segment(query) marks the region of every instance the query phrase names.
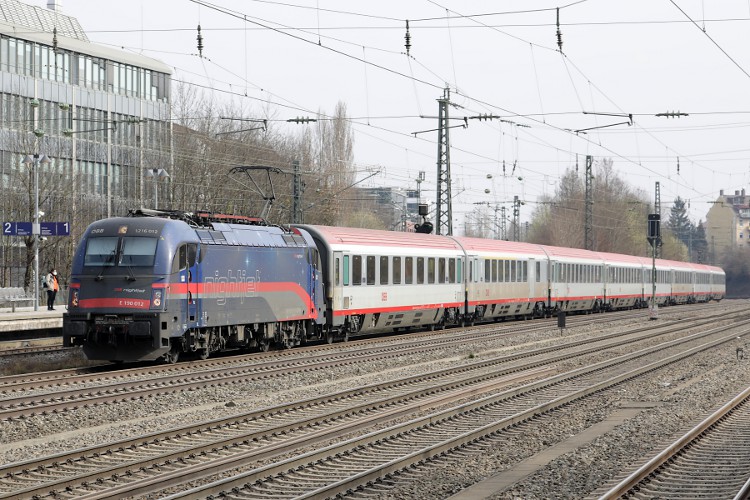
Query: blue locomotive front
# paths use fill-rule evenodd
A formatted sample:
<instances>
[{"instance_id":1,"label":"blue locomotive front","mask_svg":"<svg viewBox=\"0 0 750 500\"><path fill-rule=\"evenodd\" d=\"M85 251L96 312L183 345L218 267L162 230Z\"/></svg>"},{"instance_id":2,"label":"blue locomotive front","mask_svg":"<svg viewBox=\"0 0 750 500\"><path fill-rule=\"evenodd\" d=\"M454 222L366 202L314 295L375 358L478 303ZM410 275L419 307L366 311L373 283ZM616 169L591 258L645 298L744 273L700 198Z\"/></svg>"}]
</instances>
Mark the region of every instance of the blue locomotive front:
<instances>
[{"instance_id":1,"label":"blue locomotive front","mask_svg":"<svg viewBox=\"0 0 750 500\"><path fill-rule=\"evenodd\" d=\"M98 221L88 227L75 254L71 276L68 311L63 317L64 345L82 345L87 358L126 361L165 359L174 363L182 353L194 353L205 358L212 352L235 348L257 348L264 351L271 345L290 347L318 337L323 314L317 301L322 300L318 254L310 236L299 230L293 232L261 223L255 219L197 214L139 211L132 216Z\"/></svg>"}]
</instances>

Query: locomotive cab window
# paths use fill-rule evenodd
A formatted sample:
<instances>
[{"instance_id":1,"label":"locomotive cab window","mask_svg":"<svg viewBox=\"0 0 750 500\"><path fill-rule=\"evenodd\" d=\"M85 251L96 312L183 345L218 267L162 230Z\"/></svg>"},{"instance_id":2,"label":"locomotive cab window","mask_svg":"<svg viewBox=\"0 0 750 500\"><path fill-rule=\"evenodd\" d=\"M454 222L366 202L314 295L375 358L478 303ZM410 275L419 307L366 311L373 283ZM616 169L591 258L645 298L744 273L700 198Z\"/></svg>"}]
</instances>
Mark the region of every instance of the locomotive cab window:
<instances>
[{"instance_id":1,"label":"locomotive cab window","mask_svg":"<svg viewBox=\"0 0 750 500\"><path fill-rule=\"evenodd\" d=\"M174 258L172 266L172 273L176 273L182 270L187 269L188 259L187 245L181 245L178 250Z\"/></svg>"},{"instance_id":2,"label":"locomotive cab window","mask_svg":"<svg viewBox=\"0 0 750 500\"><path fill-rule=\"evenodd\" d=\"M119 260L119 265L130 266L153 266L154 264L157 241L155 238L133 237L123 237L121 254ZM192 245L192 260L194 263L196 251L195 245Z\"/></svg>"},{"instance_id":3,"label":"locomotive cab window","mask_svg":"<svg viewBox=\"0 0 750 500\"><path fill-rule=\"evenodd\" d=\"M86 247L84 258L84 266L107 267L114 266L117 249L118 237L99 237L97 238L89 238Z\"/></svg>"}]
</instances>

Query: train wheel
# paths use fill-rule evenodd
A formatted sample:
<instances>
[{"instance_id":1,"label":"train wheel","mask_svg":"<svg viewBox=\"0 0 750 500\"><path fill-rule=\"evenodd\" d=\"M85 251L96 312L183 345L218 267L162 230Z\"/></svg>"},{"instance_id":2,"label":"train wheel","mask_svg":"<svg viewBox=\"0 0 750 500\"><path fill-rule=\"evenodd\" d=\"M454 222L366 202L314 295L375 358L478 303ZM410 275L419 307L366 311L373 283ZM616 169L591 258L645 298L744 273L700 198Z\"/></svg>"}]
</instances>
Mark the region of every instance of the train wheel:
<instances>
[{"instance_id":1,"label":"train wheel","mask_svg":"<svg viewBox=\"0 0 750 500\"><path fill-rule=\"evenodd\" d=\"M200 349L198 352L199 357L201 360L205 360L209 358L210 353L208 348L203 348L205 349Z\"/></svg>"},{"instance_id":2,"label":"train wheel","mask_svg":"<svg viewBox=\"0 0 750 500\"><path fill-rule=\"evenodd\" d=\"M328 331L326 335L326 340L327 344L332 344L334 340L334 336L332 332Z\"/></svg>"},{"instance_id":3,"label":"train wheel","mask_svg":"<svg viewBox=\"0 0 750 500\"><path fill-rule=\"evenodd\" d=\"M261 352L266 352L269 350L270 344L268 340L264 339L258 342L258 350Z\"/></svg>"}]
</instances>

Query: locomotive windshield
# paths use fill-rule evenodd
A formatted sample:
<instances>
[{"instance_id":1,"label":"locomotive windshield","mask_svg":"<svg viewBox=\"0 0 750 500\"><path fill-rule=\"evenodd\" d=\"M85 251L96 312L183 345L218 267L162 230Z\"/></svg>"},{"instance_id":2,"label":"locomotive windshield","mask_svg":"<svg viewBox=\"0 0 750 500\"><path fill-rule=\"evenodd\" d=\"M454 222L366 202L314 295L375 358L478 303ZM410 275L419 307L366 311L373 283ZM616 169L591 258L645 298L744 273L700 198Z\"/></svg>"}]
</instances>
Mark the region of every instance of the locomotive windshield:
<instances>
[{"instance_id":1,"label":"locomotive windshield","mask_svg":"<svg viewBox=\"0 0 750 500\"><path fill-rule=\"evenodd\" d=\"M98 237L88 239L84 259L84 266L107 267L115 265L115 258L118 240L120 238L114 237Z\"/></svg>"},{"instance_id":2,"label":"locomotive windshield","mask_svg":"<svg viewBox=\"0 0 750 500\"><path fill-rule=\"evenodd\" d=\"M97 267L104 267L123 266L128 267L141 266L154 266L157 239L142 237L96 237L88 239L84 259L84 266Z\"/></svg>"},{"instance_id":3,"label":"locomotive windshield","mask_svg":"<svg viewBox=\"0 0 750 500\"><path fill-rule=\"evenodd\" d=\"M153 266L154 264L157 241L155 238L133 237L122 237L122 249L120 255L119 264L126 266Z\"/></svg>"}]
</instances>

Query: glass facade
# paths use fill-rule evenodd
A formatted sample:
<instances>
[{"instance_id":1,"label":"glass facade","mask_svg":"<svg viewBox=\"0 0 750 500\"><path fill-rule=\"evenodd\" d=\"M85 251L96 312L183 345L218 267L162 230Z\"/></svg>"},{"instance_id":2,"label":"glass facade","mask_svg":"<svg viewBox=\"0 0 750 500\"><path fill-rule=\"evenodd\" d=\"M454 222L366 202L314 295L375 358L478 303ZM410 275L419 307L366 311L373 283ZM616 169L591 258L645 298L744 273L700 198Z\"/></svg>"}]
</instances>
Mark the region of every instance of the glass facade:
<instances>
[{"instance_id":1,"label":"glass facade","mask_svg":"<svg viewBox=\"0 0 750 500\"><path fill-rule=\"evenodd\" d=\"M84 54L58 49L32 41L27 41L0 34L0 71L76 85L85 88L104 91L121 95L155 101L169 99L170 79L168 74Z\"/></svg>"},{"instance_id":2,"label":"glass facade","mask_svg":"<svg viewBox=\"0 0 750 500\"><path fill-rule=\"evenodd\" d=\"M43 220L70 222L71 237L45 240L40 246L40 269L54 262L57 269L64 269L82 232L92 221L106 217L125 215L129 209L150 205L156 188L161 207L169 208L169 182L157 184L143 179L146 168L172 169L170 102L170 69L158 61L89 43L76 20L64 14L10 0L0 11L0 19L7 28L0 28L0 215L3 221L28 221L33 219L33 177L29 168L21 163L25 155L44 154L53 161L48 165L38 165L39 210L46 214ZM28 286L32 281L27 265L31 238L3 237L0 252L0 286ZM53 28L61 35L53 38Z\"/></svg>"}]
</instances>

